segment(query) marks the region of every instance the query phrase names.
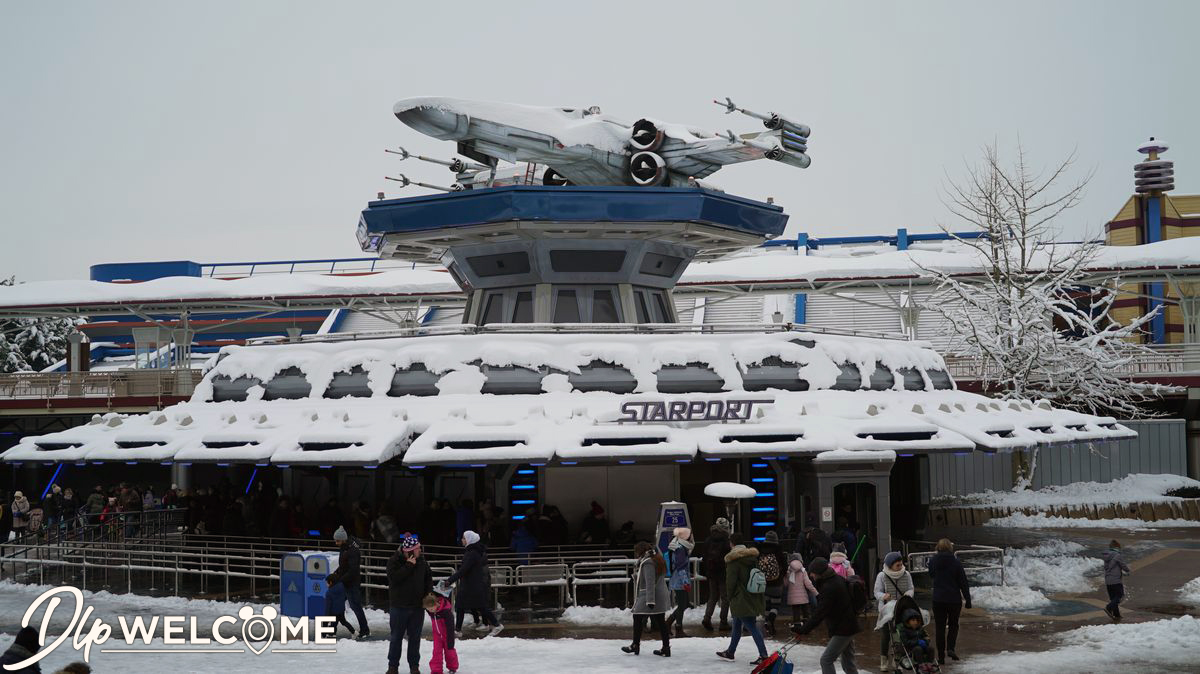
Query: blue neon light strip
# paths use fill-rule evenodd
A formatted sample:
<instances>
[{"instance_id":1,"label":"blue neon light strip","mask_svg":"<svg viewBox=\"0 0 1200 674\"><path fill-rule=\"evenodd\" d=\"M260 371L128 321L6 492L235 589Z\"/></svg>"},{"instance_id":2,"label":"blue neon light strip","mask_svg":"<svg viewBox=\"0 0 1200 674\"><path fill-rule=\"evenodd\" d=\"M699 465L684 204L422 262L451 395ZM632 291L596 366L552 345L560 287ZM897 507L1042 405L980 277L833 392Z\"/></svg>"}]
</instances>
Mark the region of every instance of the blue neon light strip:
<instances>
[{"instance_id":1,"label":"blue neon light strip","mask_svg":"<svg viewBox=\"0 0 1200 674\"><path fill-rule=\"evenodd\" d=\"M760 492L756 494L755 498L775 497L774 492Z\"/></svg>"},{"instance_id":2,"label":"blue neon light strip","mask_svg":"<svg viewBox=\"0 0 1200 674\"><path fill-rule=\"evenodd\" d=\"M769 464L761 463L754 463L756 464L751 464L751 468L767 468Z\"/></svg>"},{"instance_id":3,"label":"blue neon light strip","mask_svg":"<svg viewBox=\"0 0 1200 674\"><path fill-rule=\"evenodd\" d=\"M777 509L773 507L756 507L752 509L755 512L772 512Z\"/></svg>"},{"instance_id":4,"label":"blue neon light strip","mask_svg":"<svg viewBox=\"0 0 1200 674\"><path fill-rule=\"evenodd\" d=\"M519 500L512 500L511 503L513 505L532 505L536 503L536 501L531 499L523 499Z\"/></svg>"},{"instance_id":5,"label":"blue neon light strip","mask_svg":"<svg viewBox=\"0 0 1200 674\"><path fill-rule=\"evenodd\" d=\"M776 522L767 521L762 522L752 522L753 526L758 527L771 527L775 526Z\"/></svg>"},{"instance_id":6,"label":"blue neon light strip","mask_svg":"<svg viewBox=\"0 0 1200 674\"><path fill-rule=\"evenodd\" d=\"M523 515L516 515L511 518L514 520L522 520L526 517Z\"/></svg>"},{"instance_id":7,"label":"blue neon light strip","mask_svg":"<svg viewBox=\"0 0 1200 674\"><path fill-rule=\"evenodd\" d=\"M244 493L249 494L252 487L257 476L258 470L256 466L253 471L251 476L245 488Z\"/></svg>"},{"instance_id":8,"label":"blue neon light strip","mask_svg":"<svg viewBox=\"0 0 1200 674\"><path fill-rule=\"evenodd\" d=\"M529 485L511 485L511 489L518 490L528 490L535 489L537 485Z\"/></svg>"},{"instance_id":9,"label":"blue neon light strip","mask_svg":"<svg viewBox=\"0 0 1200 674\"><path fill-rule=\"evenodd\" d=\"M774 482L776 478L752 478L751 482L761 483L765 483Z\"/></svg>"},{"instance_id":10,"label":"blue neon light strip","mask_svg":"<svg viewBox=\"0 0 1200 674\"><path fill-rule=\"evenodd\" d=\"M519 470L518 469L517 474L524 475L528 475L533 474L536 472L534 470L530 469L525 469L523 470Z\"/></svg>"},{"instance_id":11,"label":"blue neon light strip","mask_svg":"<svg viewBox=\"0 0 1200 674\"><path fill-rule=\"evenodd\" d=\"M44 500L47 494L48 493L58 477L62 469L64 464L59 463L49 482L48 482L41 495L41 499Z\"/></svg>"}]
</instances>

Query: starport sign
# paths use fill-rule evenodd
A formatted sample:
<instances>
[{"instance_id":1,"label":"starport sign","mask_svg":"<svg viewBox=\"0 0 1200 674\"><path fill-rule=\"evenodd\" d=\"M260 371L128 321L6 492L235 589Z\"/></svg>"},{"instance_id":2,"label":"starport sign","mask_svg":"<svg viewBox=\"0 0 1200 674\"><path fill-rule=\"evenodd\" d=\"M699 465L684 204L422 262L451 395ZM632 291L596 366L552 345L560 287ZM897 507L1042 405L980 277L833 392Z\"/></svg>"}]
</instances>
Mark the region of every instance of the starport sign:
<instances>
[{"instance_id":1,"label":"starport sign","mask_svg":"<svg viewBox=\"0 0 1200 674\"><path fill-rule=\"evenodd\" d=\"M86 604L83 592L72 586L61 586L47 591L32 602L22 617L21 627L31 627L36 614L44 607L38 631L40 650L25 660L3 666L2 671L18 671L34 665L58 649L68 644L81 653L84 661L89 662L94 646L102 653L159 654L229 654L250 652L258 656L269 650L274 653L334 654L336 622L334 617L317 617L311 630L308 618L291 619L282 615L272 606L264 606L259 614L252 606L243 605L236 614L216 617L206 631L194 616L136 616L131 619L118 615L116 626L92 616L94 609ZM56 611L65 606L65 601L73 602L73 610L67 610L68 625L60 634L47 644L47 634ZM148 648L161 630L163 648Z\"/></svg>"},{"instance_id":2,"label":"starport sign","mask_svg":"<svg viewBox=\"0 0 1200 674\"><path fill-rule=\"evenodd\" d=\"M744 422L751 419L755 407L775 403L771 397L761 399L695 399L673 400L643 400L627 401L621 404L618 422L623 423L713 422Z\"/></svg>"}]
</instances>

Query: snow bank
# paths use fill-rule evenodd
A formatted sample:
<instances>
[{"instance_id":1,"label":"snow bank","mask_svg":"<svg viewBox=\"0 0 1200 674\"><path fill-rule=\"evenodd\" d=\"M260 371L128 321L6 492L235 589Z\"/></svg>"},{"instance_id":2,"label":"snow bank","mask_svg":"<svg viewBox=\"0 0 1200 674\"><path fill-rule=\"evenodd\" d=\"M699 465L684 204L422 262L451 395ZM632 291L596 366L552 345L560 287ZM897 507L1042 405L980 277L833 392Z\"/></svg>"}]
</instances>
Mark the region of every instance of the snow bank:
<instances>
[{"instance_id":1,"label":"snow bank","mask_svg":"<svg viewBox=\"0 0 1200 674\"><path fill-rule=\"evenodd\" d=\"M1200 488L1200 482L1185 476L1170 474L1133 474L1108 483L1090 482L1079 482L1066 485L1045 487L1039 490L1007 491L989 491L958 497L953 500L954 505L1045 509L1065 505L1101 505L1135 503L1157 503L1183 500L1178 497L1168 496L1167 492L1187 487Z\"/></svg>"},{"instance_id":2,"label":"snow bank","mask_svg":"<svg viewBox=\"0 0 1200 674\"><path fill-rule=\"evenodd\" d=\"M1179 589L1180 598L1185 603L1200 607L1200 576L1190 581Z\"/></svg>"},{"instance_id":3,"label":"snow bank","mask_svg":"<svg viewBox=\"0 0 1200 674\"><path fill-rule=\"evenodd\" d=\"M1008 585L1038 588L1051 593L1062 592L1089 592L1094 586L1091 578L1102 573L1103 565L1102 559L1082 555L1084 547L1078 543L1053 539L1031 547L1007 549L1005 559L1005 578Z\"/></svg>"},{"instance_id":4,"label":"snow bank","mask_svg":"<svg viewBox=\"0 0 1200 674\"><path fill-rule=\"evenodd\" d=\"M1061 646L1052 650L1032 652L1003 652L998 654L969 658L962 663L962 670L990 674L1027 674L1031 672L1055 672L1059 674L1077 674L1099 672L1156 672L1168 667L1183 671L1194 668L1197 661L1196 644L1200 642L1200 620L1189 615L1177 618L1140 623L1127 623L1087 626L1052 636Z\"/></svg>"},{"instance_id":5,"label":"snow bank","mask_svg":"<svg viewBox=\"0 0 1200 674\"><path fill-rule=\"evenodd\" d=\"M999 612L1018 612L1040 608L1050 605L1050 601L1043 593L1029 587L1019 586L979 586L971 589L971 595L973 606Z\"/></svg>"},{"instance_id":6,"label":"snow bank","mask_svg":"<svg viewBox=\"0 0 1200 674\"><path fill-rule=\"evenodd\" d=\"M566 624L582 626L605 626L624 627L631 626L633 617L631 609L610 608L594 606L568 606L558 621ZM704 607L694 607L685 610L684 627L696 627L704 616Z\"/></svg>"},{"instance_id":7,"label":"snow bank","mask_svg":"<svg viewBox=\"0 0 1200 674\"><path fill-rule=\"evenodd\" d=\"M1177 528L1200 527L1200 521L1169 519L1154 521L1146 521L1129 518L1101 519L1097 520L1059 517L1040 514L1028 515L1021 513L1015 513L1009 516L991 519L984 526L1026 528L1080 528L1125 529L1131 530L1157 528Z\"/></svg>"}]
</instances>

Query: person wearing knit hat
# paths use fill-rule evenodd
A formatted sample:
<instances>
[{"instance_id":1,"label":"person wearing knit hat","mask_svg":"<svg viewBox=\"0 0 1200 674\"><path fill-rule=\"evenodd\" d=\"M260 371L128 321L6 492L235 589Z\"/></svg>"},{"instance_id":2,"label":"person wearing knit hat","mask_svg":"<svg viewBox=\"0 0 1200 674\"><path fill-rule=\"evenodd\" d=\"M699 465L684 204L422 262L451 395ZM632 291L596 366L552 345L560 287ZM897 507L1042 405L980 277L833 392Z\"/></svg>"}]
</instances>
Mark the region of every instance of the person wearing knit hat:
<instances>
[{"instance_id":1,"label":"person wearing knit hat","mask_svg":"<svg viewBox=\"0 0 1200 674\"><path fill-rule=\"evenodd\" d=\"M859 671L854 663L853 637L861 630L848 583L830 567L828 560L822 556L811 560L807 568L817 592L817 606L808 620L792 625L792 631L798 635L808 634L820 624L825 623L830 637L826 647L820 658L822 674L832 674L836 671L834 663L840 659L842 671L850 673Z\"/></svg>"},{"instance_id":2,"label":"person wearing knit hat","mask_svg":"<svg viewBox=\"0 0 1200 674\"><path fill-rule=\"evenodd\" d=\"M420 643L426 612L423 606L424 598L432 591L433 585L431 569L422 554L418 538L412 534L406 534L402 544L388 560L387 567L389 606L390 640L388 652L388 674L397 674L401 654L407 641L407 661L411 672L420 672Z\"/></svg>"},{"instance_id":3,"label":"person wearing knit hat","mask_svg":"<svg viewBox=\"0 0 1200 674\"><path fill-rule=\"evenodd\" d=\"M903 555L899 552L893 551L886 554L884 558L884 567L877 575L874 586L874 595L877 600L877 611L882 615L887 605L898 600L901 595L913 596L915 592L915 586L911 575L904 565ZM880 630L881 636L881 645L880 650L881 668L891 667L891 630Z\"/></svg>"},{"instance_id":4,"label":"person wearing knit hat","mask_svg":"<svg viewBox=\"0 0 1200 674\"><path fill-rule=\"evenodd\" d=\"M35 655L41 646L37 629L27 626L19 630L11 646L0 657L0 667L3 671L26 672L35 672L39 671L36 663L23 668L6 667L24 662Z\"/></svg>"},{"instance_id":5,"label":"person wearing knit hat","mask_svg":"<svg viewBox=\"0 0 1200 674\"><path fill-rule=\"evenodd\" d=\"M457 570L443 582L447 586L458 584L455 606L454 632L461 636L465 614L469 612L476 617L475 627L485 626L490 628L488 636L498 635L503 628L493 612L490 589L490 574L487 547L477 532L467 529L462 536L462 543L465 548L461 564Z\"/></svg>"},{"instance_id":6,"label":"person wearing knit hat","mask_svg":"<svg viewBox=\"0 0 1200 674\"><path fill-rule=\"evenodd\" d=\"M352 635L360 641L370 636L370 631L364 611L361 586L362 581L361 564L361 547L358 540L348 535L344 527L338 526L333 535L334 544L339 548L338 568L325 579L331 589L340 583L345 596L345 601L350 607L358 623L357 633L343 620ZM336 616L341 611L335 611L331 613Z\"/></svg>"},{"instance_id":7,"label":"person wearing knit hat","mask_svg":"<svg viewBox=\"0 0 1200 674\"><path fill-rule=\"evenodd\" d=\"M787 567L787 558L781 547L778 533L774 530L767 530L764 535L764 540L758 547L760 554L757 567L762 570L766 579L765 604L765 610L763 614L763 623L767 637L773 638L776 633L775 623L779 612L783 605L785 576Z\"/></svg>"},{"instance_id":8,"label":"person wearing knit hat","mask_svg":"<svg viewBox=\"0 0 1200 674\"><path fill-rule=\"evenodd\" d=\"M1109 549L1102 554L1103 565L1106 588L1110 602L1103 608L1113 622L1118 622L1122 619L1119 606L1125 594L1124 590L1123 577L1132 573L1129 567L1121 558L1121 544L1116 539L1110 540Z\"/></svg>"}]
</instances>

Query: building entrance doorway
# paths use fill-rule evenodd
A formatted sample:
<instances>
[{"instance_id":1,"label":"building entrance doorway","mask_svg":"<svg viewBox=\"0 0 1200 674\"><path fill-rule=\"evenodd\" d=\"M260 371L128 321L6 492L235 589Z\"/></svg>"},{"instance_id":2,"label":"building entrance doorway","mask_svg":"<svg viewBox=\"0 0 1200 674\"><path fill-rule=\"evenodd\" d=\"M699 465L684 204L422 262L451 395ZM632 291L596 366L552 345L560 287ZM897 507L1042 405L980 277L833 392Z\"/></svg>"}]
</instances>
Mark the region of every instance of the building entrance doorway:
<instances>
[{"instance_id":1,"label":"building entrance doorway","mask_svg":"<svg viewBox=\"0 0 1200 674\"><path fill-rule=\"evenodd\" d=\"M832 538L835 544L840 543L845 546L847 557L852 560L856 573L868 579L872 577L874 564L880 553L879 548L877 518L877 498L876 489L873 484L862 482L837 484L834 488L834 528Z\"/></svg>"}]
</instances>

